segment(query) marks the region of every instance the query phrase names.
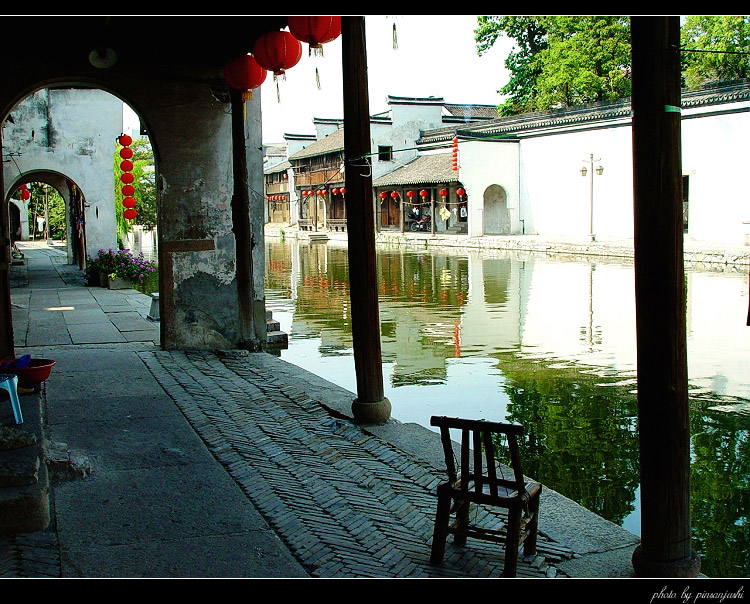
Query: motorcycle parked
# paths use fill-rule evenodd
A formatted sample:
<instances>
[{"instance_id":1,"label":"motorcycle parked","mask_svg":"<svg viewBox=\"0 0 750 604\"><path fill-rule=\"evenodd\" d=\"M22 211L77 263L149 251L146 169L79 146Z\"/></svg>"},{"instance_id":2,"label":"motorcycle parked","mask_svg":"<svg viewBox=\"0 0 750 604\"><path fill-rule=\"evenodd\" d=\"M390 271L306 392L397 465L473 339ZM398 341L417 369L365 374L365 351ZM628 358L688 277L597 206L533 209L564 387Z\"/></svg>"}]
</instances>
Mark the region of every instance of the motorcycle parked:
<instances>
[{"instance_id":1,"label":"motorcycle parked","mask_svg":"<svg viewBox=\"0 0 750 604\"><path fill-rule=\"evenodd\" d=\"M426 215L420 218L419 216L414 214L410 214L410 217L412 220L410 224L410 230L414 232L421 231L431 231L431 219L429 215Z\"/></svg>"}]
</instances>

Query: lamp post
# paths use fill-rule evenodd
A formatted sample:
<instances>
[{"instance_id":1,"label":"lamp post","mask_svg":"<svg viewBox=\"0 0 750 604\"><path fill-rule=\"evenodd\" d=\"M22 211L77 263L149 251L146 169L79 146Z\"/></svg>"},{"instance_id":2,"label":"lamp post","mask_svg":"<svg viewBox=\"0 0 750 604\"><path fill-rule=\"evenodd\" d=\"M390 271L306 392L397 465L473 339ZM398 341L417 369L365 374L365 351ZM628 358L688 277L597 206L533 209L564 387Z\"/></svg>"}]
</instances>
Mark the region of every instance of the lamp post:
<instances>
[{"instance_id":1,"label":"lamp post","mask_svg":"<svg viewBox=\"0 0 750 604\"><path fill-rule=\"evenodd\" d=\"M580 171L582 176L585 177L590 171L590 229L589 234L591 242L596 240L593 229L594 203L594 169L598 175L603 175L603 167L601 164L594 168L594 162L598 162L602 159L594 159L593 154L590 154L589 160L581 160L589 164L589 169L584 165Z\"/></svg>"}]
</instances>

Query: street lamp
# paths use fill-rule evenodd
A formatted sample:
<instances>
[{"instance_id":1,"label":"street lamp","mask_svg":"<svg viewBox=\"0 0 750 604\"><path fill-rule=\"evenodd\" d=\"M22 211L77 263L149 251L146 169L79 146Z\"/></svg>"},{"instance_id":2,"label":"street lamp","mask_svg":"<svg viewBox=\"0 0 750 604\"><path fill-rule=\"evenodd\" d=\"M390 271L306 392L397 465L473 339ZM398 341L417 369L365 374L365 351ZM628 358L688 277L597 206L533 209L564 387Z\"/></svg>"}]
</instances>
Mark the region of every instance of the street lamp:
<instances>
[{"instance_id":1,"label":"street lamp","mask_svg":"<svg viewBox=\"0 0 750 604\"><path fill-rule=\"evenodd\" d=\"M593 231L593 222L594 184L594 171L596 171L597 175L603 175L603 166L600 164L594 169L594 162L598 162L602 159L594 159L593 154L590 154L589 160L581 160L589 164L588 169L585 164L580 171L583 178L590 172L590 231L589 235L591 241L595 241L595 235Z\"/></svg>"}]
</instances>

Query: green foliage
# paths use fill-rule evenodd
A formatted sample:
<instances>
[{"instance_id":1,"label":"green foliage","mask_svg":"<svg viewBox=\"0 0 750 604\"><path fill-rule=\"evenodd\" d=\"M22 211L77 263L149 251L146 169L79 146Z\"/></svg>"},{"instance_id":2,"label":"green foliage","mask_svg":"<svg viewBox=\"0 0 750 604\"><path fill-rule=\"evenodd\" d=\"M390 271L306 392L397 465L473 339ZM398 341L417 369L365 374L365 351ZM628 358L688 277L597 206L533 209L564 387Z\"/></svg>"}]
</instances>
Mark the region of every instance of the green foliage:
<instances>
[{"instance_id":1,"label":"green foliage","mask_svg":"<svg viewBox=\"0 0 750 604\"><path fill-rule=\"evenodd\" d=\"M65 206L65 202L59 192L54 188L44 183L38 182L29 183L28 188L31 194L28 205L29 229L37 228L36 217L45 217L45 203L47 207L47 218L49 222L49 235L51 239L62 240L66 239L67 225ZM42 237L41 233L36 236Z\"/></svg>"},{"instance_id":2,"label":"green foliage","mask_svg":"<svg viewBox=\"0 0 750 604\"><path fill-rule=\"evenodd\" d=\"M681 38L684 84L691 88L696 88L709 83L750 77L750 16L688 16L681 30Z\"/></svg>"},{"instance_id":3,"label":"green foliage","mask_svg":"<svg viewBox=\"0 0 750 604\"><path fill-rule=\"evenodd\" d=\"M133 185L136 190L134 197L137 203L136 207L137 215L133 223L140 225L147 229L151 229L157 227L156 194L153 151L149 139L139 139L133 141L131 148L134 152L132 160L134 166L131 172L134 177ZM122 146L117 143L114 158L115 190L115 205L118 240L126 240L128 232L132 231L131 222L123 217L122 194L122 183L120 179L123 172L119 166L122 160L119 154Z\"/></svg>"}]
</instances>

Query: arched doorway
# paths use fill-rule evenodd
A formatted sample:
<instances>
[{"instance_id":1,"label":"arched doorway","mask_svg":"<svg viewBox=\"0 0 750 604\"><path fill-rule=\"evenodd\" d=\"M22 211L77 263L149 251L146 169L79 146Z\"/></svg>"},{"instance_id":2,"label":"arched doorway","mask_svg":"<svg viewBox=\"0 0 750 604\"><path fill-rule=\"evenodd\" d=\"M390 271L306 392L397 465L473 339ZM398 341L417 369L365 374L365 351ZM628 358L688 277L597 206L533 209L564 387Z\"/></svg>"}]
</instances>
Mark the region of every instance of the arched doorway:
<instances>
[{"instance_id":1,"label":"arched doorway","mask_svg":"<svg viewBox=\"0 0 750 604\"><path fill-rule=\"evenodd\" d=\"M484 235L509 235L511 232L511 227L510 216L507 203L507 195L505 189L499 185L491 185L484 191Z\"/></svg>"}]
</instances>

